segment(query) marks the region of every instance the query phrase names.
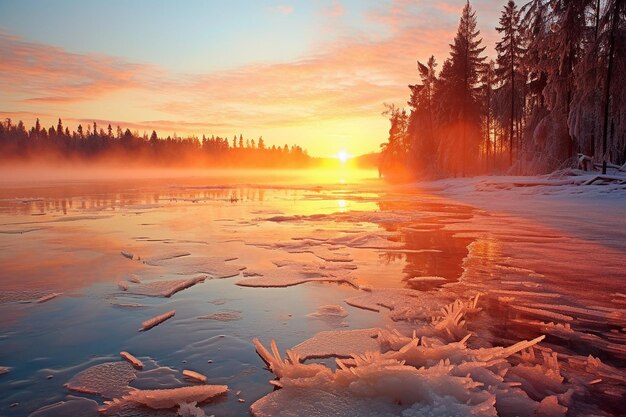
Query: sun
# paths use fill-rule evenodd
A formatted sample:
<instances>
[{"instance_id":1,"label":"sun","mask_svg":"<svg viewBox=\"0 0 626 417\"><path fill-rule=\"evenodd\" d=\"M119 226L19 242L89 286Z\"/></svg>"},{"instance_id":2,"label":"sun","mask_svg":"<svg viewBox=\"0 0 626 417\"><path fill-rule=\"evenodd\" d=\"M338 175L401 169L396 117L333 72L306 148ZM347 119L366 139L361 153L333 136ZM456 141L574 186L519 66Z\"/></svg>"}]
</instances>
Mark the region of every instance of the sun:
<instances>
[{"instance_id":1,"label":"sun","mask_svg":"<svg viewBox=\"0 0 626 417\"><path fill-rule=\"evenodd\" d=\"M350 160L350 155L344 150L340 150L336 156L336 157L340 162L345 163L349 158Z\"/></svg>"}]
</instances>

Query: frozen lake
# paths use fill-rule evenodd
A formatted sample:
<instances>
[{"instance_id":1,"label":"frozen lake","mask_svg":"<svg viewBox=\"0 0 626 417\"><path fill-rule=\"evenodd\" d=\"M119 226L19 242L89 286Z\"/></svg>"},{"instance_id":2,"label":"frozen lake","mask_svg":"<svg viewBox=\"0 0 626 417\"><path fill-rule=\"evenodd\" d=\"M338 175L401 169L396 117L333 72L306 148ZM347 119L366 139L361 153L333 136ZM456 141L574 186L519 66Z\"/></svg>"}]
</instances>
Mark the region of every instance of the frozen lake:
<instances>
[{"instance_id":1,"label":"frozen lake","mask_svg":"<svg viewBox=\"0 0 626 417\"><path fill-rule=\"evenodd\" d=\"M307 407L305 397L326 416L339 409L320 392L348 399L339 415L360 415L360 397L372 415L423 415L402 411L423 397L431 415L448 415L457 403L484 407L475 415L556 415L620 415L626 389L626 189L580 193L577 187L490 188L467 181L432 183L425 187L391 187L365 172L358 176L330 175L322 179L290 173L286 176L208 177L132 180L55 181L0 185L0 366L8 369L0 377L0 416L42 416L98 415L93 399L99 404L122 395L130 388L157 389L195 385L181 371L190 369L207 377L208 384L227 385L230 391L200 405L207 415L226 416L250 415L250 405L265 397L254 410L257 416ZM330 376L338 368L333 359L376 349L391 356L415 336L436 353L407 368L436 367L440 359L458 360L483 388L466 385L467 399L439 387L427 396L397 393L402 399L353 392L331 376L308 381L307 370L298 369L278 391L268 382L275 377L255 351L254 337L267 348L274 339L281 353L324 331L333 331L324 342L296 350L307 364L324 363ZM533 348L481 358L468 350L511 345L543 335L547 337ZM107 411L106 415L177 416L177 408L155 411L135 404ZM456 320L441 308L460 299L466 306L478 294L476 306L463 308ZM118 353L128 351L144 363L143 370L126 370ZM176 315L147 331L138 331L144 321L174 309ZM445 343L457 343L471 333L457 357L445 356ZM116 362L110 375L90 367ZM373 328L370 334L344 331ZM385 379L394 371L383 367ZM371 375L361 377L376 386ZM412 362L401 354L393 359ZM74 378L85 370L87 378Z\"/></svg>"}]
</instances>

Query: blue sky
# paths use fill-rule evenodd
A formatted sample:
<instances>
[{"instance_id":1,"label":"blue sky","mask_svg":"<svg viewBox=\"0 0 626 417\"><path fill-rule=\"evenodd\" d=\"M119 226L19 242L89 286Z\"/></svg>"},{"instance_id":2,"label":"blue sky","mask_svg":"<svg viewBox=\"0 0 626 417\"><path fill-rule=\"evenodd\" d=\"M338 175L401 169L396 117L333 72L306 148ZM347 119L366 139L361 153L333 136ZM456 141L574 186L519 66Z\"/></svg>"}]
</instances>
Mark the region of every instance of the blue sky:
<instances>
[{"instance_id":1,"label":"blue sky","mask_svg":"<svg viewBox=\"0 0 626 417\"><path fill-rule=\"evenodd\" d=\"M329 155L344 149L352 154L377 150L387 136L387 121L380 116L384 102L404 105L408 97L408 84L417 82L416 60L426 61L433 53L441 66L448 53L464 1L387 0L233 1L189 0L180 2L160 0L115 0L99 1L43 0L16 1L0 0L0 90L0 114L32 124L38 115L45 125L62 116L70 126L94 120L127 126L139 132L156 128L160 134L230 136L241 133L250 137L263 136L268 144L298 143L316 155ZM499 2L480 0L473 2L489 52L497 36L495 28L501 7Z\"/></svg>"}]
</instances>

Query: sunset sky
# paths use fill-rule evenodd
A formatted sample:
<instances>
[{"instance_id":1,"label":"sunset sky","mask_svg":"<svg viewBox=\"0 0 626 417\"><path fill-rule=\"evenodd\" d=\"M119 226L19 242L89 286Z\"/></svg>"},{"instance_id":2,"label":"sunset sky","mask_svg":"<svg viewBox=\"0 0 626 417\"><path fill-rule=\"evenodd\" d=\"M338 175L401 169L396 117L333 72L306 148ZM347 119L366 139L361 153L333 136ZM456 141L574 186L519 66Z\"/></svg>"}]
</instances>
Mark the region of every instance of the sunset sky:
<instances>
[{"instance_id":1,"label":"sunset sky","mask_svg":"<svg viewBox=\"0 0 626 417\"><path fill-rule=\"evenodd\" d=\"M409 91L406 85L418 81L415 60L425 61L433 53L440 65L448 55L464 1L378 0L243 1L191 0L180 2L161 0L118 0L96 1L44 0L20 1L0 0L0 117L23 121L30 127L38 116L47 128L60 116L72 130L80 123L118 124L143 133L156 129L159 135L207 135L260 137L270 144L299 144L315 156L332 156L343 150L352 155L376 151L387 136L388 123L381 115L384 102L405 105ZM504 2L482 0L473 2L484 41L491 53L497 34L494 28Z\"/></svg>"}]
</instances>

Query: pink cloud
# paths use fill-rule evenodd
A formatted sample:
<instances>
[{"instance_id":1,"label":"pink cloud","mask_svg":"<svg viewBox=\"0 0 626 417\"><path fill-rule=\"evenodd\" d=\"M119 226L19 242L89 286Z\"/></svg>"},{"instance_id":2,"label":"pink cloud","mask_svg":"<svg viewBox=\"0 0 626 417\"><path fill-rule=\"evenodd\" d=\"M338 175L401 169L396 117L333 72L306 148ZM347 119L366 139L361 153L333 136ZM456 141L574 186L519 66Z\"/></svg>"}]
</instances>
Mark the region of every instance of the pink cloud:
<instances>
[{"instance_id":1,"label":"pink cloud","mask_svg":"<svg viewBox=\"0 0 626 417\"><path fill-rule=\"evenodd\" d=\"M331 18L338 17L345 15L346 11L344 6L343 6L339 0L332 0L331 5L323 10L323 14Z\"/></svg>"},{"instance_id":2,"label":"pink cloud","mask_svg":"<svg viewBox=\"0 0 626 417\"><path fill-rule=\"evenodd\" d=\"M278 6L270 7L270 11L285 15L287 15L291 14L294 10L293 6L289 5L276 5Z\"/></svg>"},{"instance_id":3,"label":"pink cloud","mask_svg":"<svg viewBox=\"0 0 626 417\"><path fill-rule=\"evenodd\" d=\"M128 62L122 59L108 56L76 54L68 52L61 48L31 42L0 32L0 87L3 91L18 94L23 97L25 101L54 103L79 101L98 97L121 89L134 88L143 76L154 70L147 66Z\"/></svg>"}]
</instances>

